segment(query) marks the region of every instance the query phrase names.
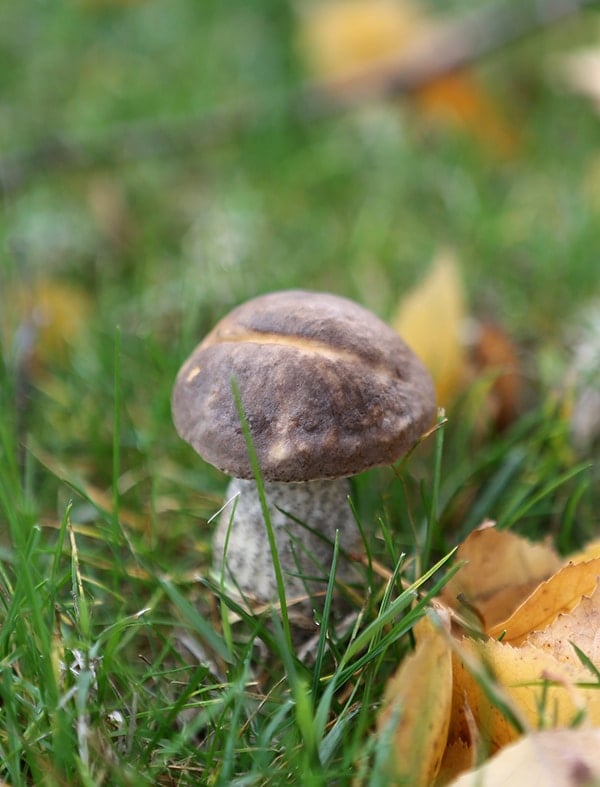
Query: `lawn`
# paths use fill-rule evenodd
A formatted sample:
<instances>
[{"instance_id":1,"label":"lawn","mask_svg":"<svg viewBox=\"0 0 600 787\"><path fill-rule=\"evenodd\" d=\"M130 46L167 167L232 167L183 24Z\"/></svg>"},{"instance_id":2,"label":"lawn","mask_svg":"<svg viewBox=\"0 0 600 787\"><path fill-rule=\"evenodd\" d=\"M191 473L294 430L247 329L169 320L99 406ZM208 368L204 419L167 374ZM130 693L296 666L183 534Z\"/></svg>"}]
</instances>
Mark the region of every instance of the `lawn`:
<instances>
[{"instance_id":1,"label":"lawn","mask_svg":"<svg viewBox=\"0 0 600 787\"><path fill-rule=\"evenodd\" d=\"M299 9L292 3L192 0L5 0L0 11L0 331L0 780L12 785L386 784L386 738L373 732L385 685L414 645L413 628L452 572L451 550L486 518L532 539L549 538L563 555L578 549L598 532L598 440L575 447L570 435L572 342L590 309L600 310L600 121L590 102L566 90L558 57L598 43L599 11L591 9L482 57L470 72L491 113L458 125L428 110L417 96L326 105L314 114L298 98L307 73L298 44ZM352 499L365 550L345 618L332 609L333 583L316 611L312 650L300 658L281 617L267 609L250 614L210 576L212 518L222 505L228 480L177 437L169 404L177 371L200 339L234 306L261 293L290 288L328 291L354 299L390 322L408 292L420 284L443 249L455 257L470 317L500 326L521 364L518 415L502 430L480 420L491 379L481 375L446 403L445 421L403 461L353 478ZM432 303L432 331L444 332ZM510 136L509 148L500 151L497 134ZM468 2L448 4L458 15Z\"/></svg>"}]
</instances>

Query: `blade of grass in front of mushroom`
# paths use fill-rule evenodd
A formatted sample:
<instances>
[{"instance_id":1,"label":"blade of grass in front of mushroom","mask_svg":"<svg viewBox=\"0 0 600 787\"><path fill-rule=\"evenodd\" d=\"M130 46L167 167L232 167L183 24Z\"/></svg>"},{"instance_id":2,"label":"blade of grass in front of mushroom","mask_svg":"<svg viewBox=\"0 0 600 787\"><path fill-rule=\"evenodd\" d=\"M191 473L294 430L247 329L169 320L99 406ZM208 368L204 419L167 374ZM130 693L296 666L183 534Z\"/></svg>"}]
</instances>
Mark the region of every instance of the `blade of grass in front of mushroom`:
<instances>
[{"instance_id":1,"label":"blade of grass in front of mushroom","mask_svg":"<svg viewBox=\"0 0 600 787\"><path fill-rule=\"evenodd\" d=\"M331 572L334 568L334 549L339 549L335 558L335 568L336 572L340 557L346 561L351 561L351 556L339 546L340 534L337 530L334 540L297 517L281 508L277 507L279 511L289 518L291 522L295 523L306 530L315 540L313 544L319 541L329 546L330 562L326 565L321 561L317 557L307 544L303 541L301 535L295 535L291 530L289 533L291 553L296 567L296 572L295 576L303 582L306 593L305 598L322 597L326 590L316 593L308 588L308 581L316 582L320 580L323 584L331 582ZM334 579L337 586L342 592L356 604L360 606L360 595L355 589L336 576L334 571ZM302 568L301 554L305 556L309 564L313 565L317 574L313 576L308 576L306 567ZM318 608L314 608L315 613L318 614ZM304 600L300 598L296 601Z\"/></svg>"},{"instance_id":2,"label":"blade of grass in front of mushroom","mask_svg":"<svg viewBox=\"0 0 600 787\"><path fill-rule=\"evenodd\" d=\"M350 642L327 685L316 710L315 721L320 731L319 738L324 735L335 691L358 672L378 657L394 642L409 632L421 616L430 600L439 593L442 587L459 569L458 565L451 567L445 575L436 581L426 594L412 606L419 590L445 566L456 551L452 550L413 583L405 589L361 632ZM389 630L381 637L382 631L389 626Z\"/></svg>"},{"instance_id":3,"label":"blade of grass in front of mushroom","mask_svg":"<svg viewBox=\"0 0 600 787\"><path fill-rule=\"evenodd\" d=\"M284 579L266 496L262 475L248 422L245 413L239 387L236 380L232 377L231 388L235 405L242 429L254 478L256 483L259 500L266 530L273 564L281 613L283 630L287 644L292 650L292 637L287 604Z\"/></svg>"},{"instance_id":4,"label":"blade of grass in front of mushroom","mask_svg":"<svg viewBox=\"0 0 600 787\"><path fill-rule=\"evenodd\" d=\"M229 617L226 611L226 607L223 601L226 591L225 575L229 540L237 506L237 496L233 501L231 513L229 518L223 551L223 556L219 580L221 606L221 622L224 637L230 651L233 652L233 642L231 625ZM211 517L209 523L220 515L224 508L231 501L227 501L222 508Z\"/></svg>"},{"instance_id":5,"label":"blade of grass in front of mushroom","mask_svg":"<svg viewBox=\"0 0 600 787\"><path fill-rule=\"evenodd\" d=\"M316 695L309 689L308 676L299 674L293 650L289 646L279 618L273 611L271 619L275 637L294 701L294 713L303 746L304 773L313 778L320 768L320 764L317 743L320 738L318 731L314 723L314 699Z\"/></svg>"},{"instance_id":6,"label":"blade of grass in front of mushroom","mask_svg":"<svg viewBox=\"0 0 600 787\"><path fill-rule=\"evenodd\" d=\"M339 532L337 532L334 546L332 563L323 608L319 621L320 629L313 671L312 696L316 698L321 675L324 657L329 630L329 624L335 585L336 572L339 554Z\"/></svg>"},{"instance_id":7,"label":"blade of grass in front of mushroom","mask_svg":"<svg viewBox=\"0 0 600 787\"><path fill-rule=\"evenodd\" d=\"M438 529L439 525L439 496L442 474L442 464L444 433L444 427L447 422L445 412L443 408L439 408L435 430L434 469L432 481L432 489L427 514L425 540L421 552L420 571L429 566L435 533Z\"/></svg>"}]
</instances>

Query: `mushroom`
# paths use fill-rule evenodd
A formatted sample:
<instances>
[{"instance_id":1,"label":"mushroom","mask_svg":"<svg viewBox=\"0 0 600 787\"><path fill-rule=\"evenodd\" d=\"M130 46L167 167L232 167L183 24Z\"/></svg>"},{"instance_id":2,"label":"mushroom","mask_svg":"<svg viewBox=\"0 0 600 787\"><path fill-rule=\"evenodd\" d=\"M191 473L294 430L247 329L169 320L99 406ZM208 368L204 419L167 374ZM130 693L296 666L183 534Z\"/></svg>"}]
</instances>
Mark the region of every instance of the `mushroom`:
<instances>
[{"instance_id":1,"label":"mushroom","mask_svg":"<svg viewBox=\"0 0 600 787\"><path fill-rule=\"evenodd\" d=\"M172 412L177 432L208 462L233 477L227 493L228 500L236 499L234 512L227 505L220 516L213 543L214 570L249 599L265 602L277 599L277 587L262 509L231 382L235 380L259 465L285 583L286 599L304 598L326 588L337 531L342 552L348 553L359 545L359 531L348 501L349 477L374 466L392 464L410 448L431 424L436 407L432 382L424 366L395 331L369 311L348 299L330 294L289 289L257 297L234 309L215 326L182 366L173 389ZM338 576L346 580L353 572L350 561L340 560Z\"/></svg>"}]
</instances>

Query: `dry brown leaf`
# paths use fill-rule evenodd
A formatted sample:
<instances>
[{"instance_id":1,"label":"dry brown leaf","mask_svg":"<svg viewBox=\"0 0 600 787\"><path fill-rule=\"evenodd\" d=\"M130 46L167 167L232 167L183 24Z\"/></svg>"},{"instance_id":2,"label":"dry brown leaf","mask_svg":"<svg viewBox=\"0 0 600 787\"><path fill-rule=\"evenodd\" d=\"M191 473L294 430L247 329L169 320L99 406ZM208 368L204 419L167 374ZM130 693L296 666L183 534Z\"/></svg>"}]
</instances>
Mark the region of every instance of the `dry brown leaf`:
<instances>
[{"instance_id":1,"label":"dry brown leaf","mask_svg":"<svg viewBox=\"0 0 600 787\"><path fill-rule=\"evenodd\" d=\"M393 326L403 337L425 364L434 379L438 404L443 407L448 407L459 392L464 389L468 379L467 355L463 340L464 325L467 317L464 290L456 259L453 253L445 249L437 256L423 281L402 300L392 321Z\"/></svg>"},{"instance_id":2,"label":"dry brown leaf","mask_svg":"<svg viewBox=\"0 0 600 787\"><path fill-rule=\"evenodd\" d=\"M520 367L517 350L513 342L504 329L498 325L485 321L479 321L475 326L474 335L472 340L470 358L473 374L475 379L485 373L492 376L491 386L486 401L487 412L485 416L487 421L492 421L498 429L504 429L516 419L520 408L521 398L521 380Z\"/></svg>"},{"instance_id":3,"label":"dry brown leaf","mask_svg":"<svg viewBox=\"0 0 600 787\"><path fill-rule=\"evenodd\" d=\"M481 615L485 629L506 619L540 583L561 567L562 560L549 544L531 542L509 531L498 530L489 522L474 530L459 547L456 554L456 560L465 564L443 589L442 598L450 607L460 609L462 598Z\"/></svg>"},{"instance_id":4,"label":"dry brown leaf","mask_svg":"<svg viewBox=\"0 0 600 787\"><path fill-rule=\"evenodd\" d=\"M580 563L568 564L560 569L551 577L539 585L531 594L507 619L487 628L487 632L492 639L502 637L503 643L518 645L525 641L528 635L535 630L542 630L552 623L560 613L569 612L579 604L583 596L589 596L594 592L600 573L600 558Z\"/></svg>"},{"instance_id":5,"label":"dry brown leaf","mask_svg":"<svg viewBox=\"0 0 600 787\"><path fill-rule=\"evenodd\" d=\"M417 641L415 651L404 660L396 673L386 685L382 709L378 717L377 728L379 735L391 735L391 758L387 765L389 778L395 783L409 783L417 787L430 785L438 772L446 745L452 694L452 661L450 641L446 629L450 622L440 609L435 623L428 616L419 621L414 631Z\"/></svg>"},{"instance_id":6,"label":"dry brown leaf","mask_svg":"<svg viewBox=\"0 0 600 787\"><path fill-rule=\"evenodd\" d=\"M476 759L474 746L461 740L456 740L447 745L437 777L434 783L437 786L446 785L460 774L474 767Z\"/></svg>"},{"instance_id":7,"label":"dry brown leaf","mask_svg":"<svg viewBox=\"0 0 600 787\"><path fill-rule=\"evenodd\" d=\"M421 88L416 95L420 109L426 111L429 117L446 125L452 125L470 132L489 150L507 157L515 156L518 146L518 136L515 129L511 128L501 114L496 104L477 83L474 77L467 71L442 76Z\"/></svg>"},{"instance_id":8,"label":"dry brown leaf","mask_svg":"<svg viewBox=\"0 0 600 787\"><path fill-rule=\"evenodd\" d=\"M579 787L600 783L600 729L560 729L530 734L506 748L481 767L469 773L464 774L451 783L451 787L529 787L533 784L557 787Z\"/></svg>"}]
</instances>

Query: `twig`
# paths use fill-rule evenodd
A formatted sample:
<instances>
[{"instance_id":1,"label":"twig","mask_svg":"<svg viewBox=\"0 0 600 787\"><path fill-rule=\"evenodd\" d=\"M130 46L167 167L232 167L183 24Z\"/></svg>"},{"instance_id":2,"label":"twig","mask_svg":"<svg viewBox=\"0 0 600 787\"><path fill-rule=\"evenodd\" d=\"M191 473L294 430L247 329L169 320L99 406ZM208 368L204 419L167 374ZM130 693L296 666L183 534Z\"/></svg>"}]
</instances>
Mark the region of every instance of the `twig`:
<instances>
[{"instance_id":1,"label":"twig","mask_svg":"<svg viewBox=\"0 0 600 787\"><path fill-rule=\"evenodd\" d=\"M355 101L365 96L380 97L413 92L440 77L471 65L499 50L553 25L589 7L600 6L599 0L532 0L528 4L506 0L494 7L467 13L454 20L440 23L416 40L396 57L386 59L374 66L330 83L329 88L335 95Z\"/></svg>"},{"instance_id":2,"label":"twig","mask_svg":"<svg viewBox=\"0 0 600 787\"><path fill-rule=\"evenodd\" d=\"M374 98L413 92L439 77L470 65L500 49L562 21L589 7L600 6L600 0L531 0L528 4L517 0L504 0L498 5L462 15L455 20L441 23L396 57L329 83L312 83L283 97L255 98L251 101L179 121L141 122L114 127L98 136L86 138L58 134L51 136L34 148L15 153L0 160L0 192L7 196L22 188L40 172L122 164L131 161L177 155L192 150L207 149L267 123L275 111L281 111L291 120L306 122L332 115L343 106Z\"/></svg>"}]
</instances>

